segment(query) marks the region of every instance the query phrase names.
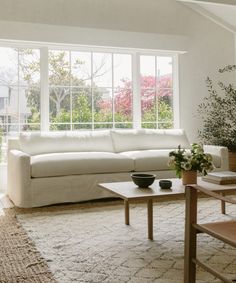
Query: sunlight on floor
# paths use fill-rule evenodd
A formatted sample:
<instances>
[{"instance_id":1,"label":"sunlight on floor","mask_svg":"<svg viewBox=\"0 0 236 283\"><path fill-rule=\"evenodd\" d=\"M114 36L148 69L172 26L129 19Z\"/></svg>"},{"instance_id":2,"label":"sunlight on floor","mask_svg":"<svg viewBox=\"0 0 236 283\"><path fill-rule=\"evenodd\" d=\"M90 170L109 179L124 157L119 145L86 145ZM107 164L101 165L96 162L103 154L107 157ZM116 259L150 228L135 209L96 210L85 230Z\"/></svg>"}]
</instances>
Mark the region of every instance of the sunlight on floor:
<instances>
[{"instance_id":1,"label":"sunlight on floor","mask_svg":"<svg viewBox=\"0 0 236 283\"><path fill-rule=\"evenodd\" d=\"M11 201L9 199L4 192L0 192L0 216L3 215L5 215L4 210L4 208L8 208L13 207L13 205Z\"/></svg>"},{"instance_id":2,"label":"sunlight on floor","mask_svg":"<svg viewBox=\"0 0 236 283\"><path fill-rule=\"evenodd\" d=\"M1 200L5 197L4 193L0 193L0 216L4 216L5 214L3 208L3 206Z\"/></svg>"}]
</instances>

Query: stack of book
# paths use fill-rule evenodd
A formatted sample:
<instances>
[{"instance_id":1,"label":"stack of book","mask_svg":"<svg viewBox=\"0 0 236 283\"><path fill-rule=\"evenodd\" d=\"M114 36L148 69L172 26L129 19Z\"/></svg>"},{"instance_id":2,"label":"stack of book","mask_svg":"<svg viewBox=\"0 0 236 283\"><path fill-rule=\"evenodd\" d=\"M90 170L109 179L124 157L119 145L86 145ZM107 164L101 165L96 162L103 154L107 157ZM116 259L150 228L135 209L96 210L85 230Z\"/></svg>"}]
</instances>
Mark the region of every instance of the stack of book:
<instances>
[{"instance_id":1,"label":"stack of book","mask_svg":"<svg viewBox=\"0 0 236 283\"><path fill-rule=\"evenodd\" d=\"M220 172L213 172L209 173L205 176L202 177L202 180L205 181L213 183L222 185L229 184L236 184L236 172L228 171L222 171Z\"/></svg>"}]
</instances>

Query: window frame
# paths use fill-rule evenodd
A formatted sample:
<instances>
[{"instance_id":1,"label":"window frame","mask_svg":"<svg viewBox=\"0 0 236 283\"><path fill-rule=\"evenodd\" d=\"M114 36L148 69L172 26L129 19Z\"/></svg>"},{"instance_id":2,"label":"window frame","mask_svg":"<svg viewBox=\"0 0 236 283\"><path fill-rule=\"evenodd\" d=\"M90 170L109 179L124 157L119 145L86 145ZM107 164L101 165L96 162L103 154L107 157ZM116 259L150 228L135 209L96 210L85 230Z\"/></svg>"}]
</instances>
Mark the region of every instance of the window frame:
<instances>
[{"instance_id":1,"label":"window frame","mask_svg":"<svg viewBox=\"0 0 236 283\"><path fill-rule=\"evenodd\" d=\"M172 57L173 67L172 71L173 83L173 128L180 128L179 95L179 54L184 53L179 51L173 51L153 50L130 48L100 47L96 46L57 44L49 43L45 44L43 43L18 41L16 42L4 40L0 40L0 46L3 47L39 49L40 53L40 112L40 131L49 131L50 126L49 99L49 84L48 69L49 50L59 50L83 52L95 52L108 53L112 54L112 59L114 54L131 54L131 62L133 101L133 118L132 123L134 129L141 129L142 125L141 110L141 98L140 75L140 56L144 55L163 56ZM73 130L73 124L71 119L70 124L70 130ZM92 129L94 129L94 121L92 121ZM114 87L114 81L112 84L112 91ZM20 126L18 126L20 133L21 131ZM114 116L113 118L113 126L114 124Z\"/></svg>"}]
</instances>

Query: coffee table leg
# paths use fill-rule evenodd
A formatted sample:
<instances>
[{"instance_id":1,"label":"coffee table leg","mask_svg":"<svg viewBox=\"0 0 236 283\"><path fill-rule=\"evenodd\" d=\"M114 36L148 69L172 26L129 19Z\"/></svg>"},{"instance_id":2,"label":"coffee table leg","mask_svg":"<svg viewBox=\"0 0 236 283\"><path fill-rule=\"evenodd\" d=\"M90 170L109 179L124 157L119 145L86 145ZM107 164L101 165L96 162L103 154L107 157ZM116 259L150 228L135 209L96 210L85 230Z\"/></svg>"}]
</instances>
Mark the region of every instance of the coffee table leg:
<instances>
[{"instance_id":1,"label":"coffee table leg","mask_svg":"<svg viewBox=\"0 0 236 283\"><path fill-rule=\"evenodd\" d=\"M153 240L153 202L150 198L150 200L148 200L147 204L148 224L148 238L151 240Z\"/></svg>"},{"instance_id":2,"label":"coffee table leg","mask_svg":"<svg viewBox=\"0 0 236 283\"><path fill-rule=\"evenodd\" d=\"M222 200L221 203L221 210L222 214L226 214L226 206L225 201ZM220 194L223 196L226 194L222 193Z\"/></svg>"},{"instance_id":3,"label":"coffee table leg","mask_svg":"<svg viewBox=\"0 0 236 283\"><path fill-rule=\"evenodd\" d=\"M129 202L126 200L124 200L125 212L125 224L128 225L129 225Z\"/></svg>"}]
</instances>

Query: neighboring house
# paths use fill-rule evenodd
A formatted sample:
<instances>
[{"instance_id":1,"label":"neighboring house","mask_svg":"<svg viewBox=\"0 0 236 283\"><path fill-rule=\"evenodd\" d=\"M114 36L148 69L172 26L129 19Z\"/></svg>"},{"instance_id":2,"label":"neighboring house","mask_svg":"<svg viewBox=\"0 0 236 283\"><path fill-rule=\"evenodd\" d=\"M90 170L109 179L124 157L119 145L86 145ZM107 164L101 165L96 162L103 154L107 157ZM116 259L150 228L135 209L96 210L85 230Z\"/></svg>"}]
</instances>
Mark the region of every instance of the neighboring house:
<instances>
[{"instance_id":1,"label":"neighboring house","mask_svg":"<svg viewBox=\"0 0 236 283\"><path fill-rule=\"evenodd\" d=\"M15 127L18 127L13 123L18 124L19 119L22 124L24 124L31 113L29 108L27 106L27 99L25 93L25 89L21 90L19 94L17 88L9 86L0 86L0 128L3 130L4 134L11 132L17 131L17 129L14 130ZM20 106L19 103L19 95L20 97ZM12 126L12 129L8 128Z\"/></svg>"}]
</instances>

